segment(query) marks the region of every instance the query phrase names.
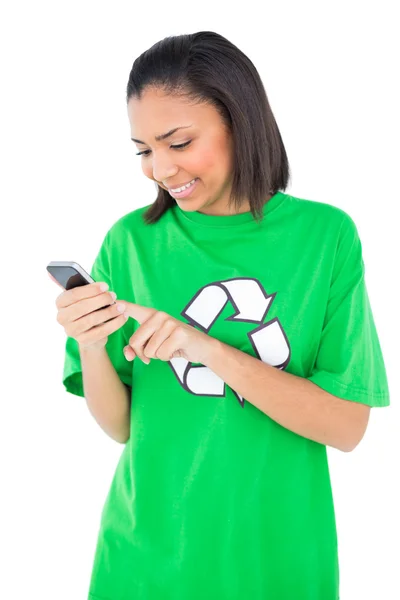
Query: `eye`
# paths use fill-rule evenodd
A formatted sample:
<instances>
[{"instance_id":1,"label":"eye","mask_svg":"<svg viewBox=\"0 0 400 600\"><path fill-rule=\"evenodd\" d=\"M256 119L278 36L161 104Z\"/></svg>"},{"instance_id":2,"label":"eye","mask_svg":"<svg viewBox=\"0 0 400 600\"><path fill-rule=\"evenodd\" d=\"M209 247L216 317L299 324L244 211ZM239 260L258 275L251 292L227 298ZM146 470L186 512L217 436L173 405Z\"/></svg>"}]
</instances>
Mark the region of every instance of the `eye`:
<instances>
[{"instance_id":1,"label":"eye","mask_svg":"<svg viewBox=\"0 0 400 600\"><path fill-rule=\"evenodd\" d=\"M171 148L177 149L180 150L184 148L190 144L192 140L180 145L171 146ZM148 156L149 150L146 150L135 154L138 156L143 155L145 156Z\"/></svg>"}]
</instances>

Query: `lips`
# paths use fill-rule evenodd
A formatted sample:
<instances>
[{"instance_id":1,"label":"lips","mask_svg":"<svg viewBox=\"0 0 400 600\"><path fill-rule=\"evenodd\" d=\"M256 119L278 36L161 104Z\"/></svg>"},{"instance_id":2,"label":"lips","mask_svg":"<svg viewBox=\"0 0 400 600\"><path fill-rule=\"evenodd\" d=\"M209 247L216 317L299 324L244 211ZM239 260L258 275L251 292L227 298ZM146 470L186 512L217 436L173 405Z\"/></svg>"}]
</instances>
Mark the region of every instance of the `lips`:
<instances>
[{"instance_id":1,"label":"lips","mask_svg":"<svg viewBox=\"0 0 400 600\"><path fill-rule=\"evenodd\" d=\"M172 190L168 190L169 194L174 198L177 199L181 199L191 197L196 190L198 186L199 179L195 178L194 182L190 185L186 187L183 188L183 191L179 192L175 192Z\"/></svg>"},{"instance_id":2,"label":"lips","mask_svg":"<svg viewBox=\"0 0 400 600\"><path fill-rule=\"evenodd\" d=\"M177 185L166 186L168 190L177 189L182 187L188 184L197 179L198 178L192 178L192 179L184 183L176 184Z\"/></svg>"}]
</instances>

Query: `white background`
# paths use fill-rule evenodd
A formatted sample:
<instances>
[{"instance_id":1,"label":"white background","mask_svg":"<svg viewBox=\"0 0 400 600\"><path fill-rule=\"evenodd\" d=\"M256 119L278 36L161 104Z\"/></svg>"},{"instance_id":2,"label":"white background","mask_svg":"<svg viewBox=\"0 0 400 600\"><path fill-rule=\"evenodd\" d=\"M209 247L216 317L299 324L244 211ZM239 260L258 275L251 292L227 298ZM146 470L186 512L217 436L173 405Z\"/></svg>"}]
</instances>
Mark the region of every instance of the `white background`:
<instances>
[{"instance_id":1,"label":"white background","mask_svg":"<svg viewBox=\"0 0 400 600\"><path fill-rule=\"evenodd\" d=\"M287 151L293 178L288 194L341 207L355 220L363 246L367 287L387 369L392 406L373 409L365 438L352 454L328 448L339 536L341 600L394 600L400 598L399 565L399 460L398 298L396 294L399 256L398 120L398 22L395 18L395 2L245 2L245 8L226 3L82 1L78 2L18 2L3 4L0 17L1 83L1 255L2 259L1 380L1 562L0 597L9 600L38 597L42 600L86 600L101 510L123 446L110 439L92 418L83 399L65 392L62 382L65 331L56 321L55 299L61 290L47 276L46 266L50 260L75 260L89 271L106 231L120 216L155 200L155 185L144 177L130 133L125 101L126 83L135 57L164 37L210 29L225 36L247 54L259 71Z\"/></svg>"}]
</instances>

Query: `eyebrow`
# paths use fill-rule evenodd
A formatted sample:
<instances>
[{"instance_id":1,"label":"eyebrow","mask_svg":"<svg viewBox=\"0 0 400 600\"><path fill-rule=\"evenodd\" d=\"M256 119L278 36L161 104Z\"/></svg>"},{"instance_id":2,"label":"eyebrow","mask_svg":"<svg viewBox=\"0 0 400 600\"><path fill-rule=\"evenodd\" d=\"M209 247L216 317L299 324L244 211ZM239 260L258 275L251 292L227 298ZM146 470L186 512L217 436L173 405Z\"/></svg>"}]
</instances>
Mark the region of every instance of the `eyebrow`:
<instances>
[{"instance_id":1,"label":"eyebrow","mask_svg":"<svg viewBox=\"0 0 400 600\"><path fill-rule=\"evenodd\" d=\"M154 137L156 141L160 141L165 139L169 137L178 130L181 129L188 128L192 126L192 124L190 125L177 127L165 133ZM144 144L146 143L135 138L131 138L131 140L137 143Z\"/></svg>"}]
</instances>

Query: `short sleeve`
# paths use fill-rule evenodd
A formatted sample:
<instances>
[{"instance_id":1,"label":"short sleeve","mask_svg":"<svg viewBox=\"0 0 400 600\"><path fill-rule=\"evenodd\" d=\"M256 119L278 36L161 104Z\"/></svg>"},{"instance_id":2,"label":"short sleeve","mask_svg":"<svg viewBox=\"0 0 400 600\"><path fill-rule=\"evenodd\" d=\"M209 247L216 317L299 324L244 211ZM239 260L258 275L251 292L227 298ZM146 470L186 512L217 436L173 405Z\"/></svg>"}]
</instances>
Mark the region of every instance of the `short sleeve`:
<instances>
[{"instance_id":1,"label":"short sleeve","mask_svg":"<svg viewBox=\"0 0 400 600\"><path fill-rule=\"evenodd\" d=\"M330 393L340 398L378 407L390 405L388 383L384 361L372 312L365 281L365 267L362 254L362 246L355 223L345 212L338 240L323 328L316 358L309 380Z\"/></svg>"},{"instance_id":2,"label":"short sleeve","mask_svg":"<svg viewBox=\"0 0 400 600\"><path fill-rule=\"evenodd\" d=\"M108 336L106 348L109 358L122 382L132 388L132 363L126 360L123 353L123 347L128 344L130 336L127 329L127 323L120 328ZM82 370L78 344L75 339L67 336L65 346L65 352L63 372L63 383L67 392L79 396L84 397ZM109 232L108 232L94 261L90 274L95 281L103 281L108 283L110 292L114 290L113 282L111 279L111 270L110 265L111 261L110 252L113 246L109 242Z\"/></svg>"}]
</instances>

